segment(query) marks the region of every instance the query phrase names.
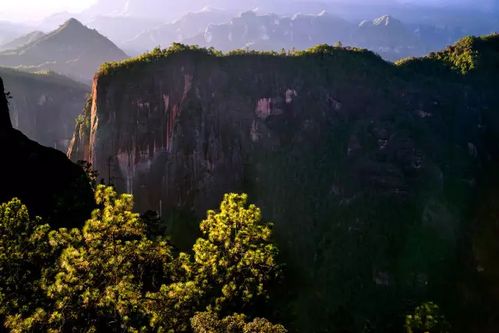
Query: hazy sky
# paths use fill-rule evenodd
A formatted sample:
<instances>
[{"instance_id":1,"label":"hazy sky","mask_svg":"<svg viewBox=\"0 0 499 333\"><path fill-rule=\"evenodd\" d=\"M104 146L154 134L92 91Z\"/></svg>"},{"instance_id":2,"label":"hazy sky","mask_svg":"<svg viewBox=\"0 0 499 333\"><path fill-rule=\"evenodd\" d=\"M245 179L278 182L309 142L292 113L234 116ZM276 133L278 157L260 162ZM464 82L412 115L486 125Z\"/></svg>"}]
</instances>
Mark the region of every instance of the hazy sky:
<instances>
[{"instance_id":1,"label":"hazy sky","mask_svg":"<svg viewBox=\"0 0 499 333\"><path fill-rule=\"evenodd\" d=\"M78 12L97 2L98 0L0 0L0 20L19 21L30 21L40 19L55 13L65 11ZM343 2L354 2L367 4L384 3L409 3L423 5L457 6L461 5L468 6L470 5L476 8L488 9L498 2L499 0L299 0L302 1L334 2L336 1ZM123 3L123 0L99 0L108 6L114 1ZM163 0L166 5L168 2L189 1L195 0ZM235 3L239 2L244 3L246 0L231 0ZM140 3L142 0L134 0Z\"/></svg>"},{"instance_id":2,"label":"hazy sky","mask_svg":"<svg viewBox=\"0 0 499 333\"><path fill-rule=\"evenodd\" d=\"M3 20L13 20L11 21L40 19L54 13L64 11L80 11L85 8L96 2L98 0L0 0L0 19Z\"/></svg>"}]
</instances>

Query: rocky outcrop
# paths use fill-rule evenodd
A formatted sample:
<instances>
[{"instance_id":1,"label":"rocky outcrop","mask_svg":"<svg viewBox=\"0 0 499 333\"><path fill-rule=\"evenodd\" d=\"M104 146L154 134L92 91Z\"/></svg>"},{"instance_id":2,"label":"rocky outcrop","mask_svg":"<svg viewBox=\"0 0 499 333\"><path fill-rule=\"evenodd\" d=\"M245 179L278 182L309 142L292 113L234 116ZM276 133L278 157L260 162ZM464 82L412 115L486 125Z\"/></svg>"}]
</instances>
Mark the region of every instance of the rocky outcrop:
<instances>
[{"instance_id":1,"label":"rocky outcrop","mask_svg":"<svg viewBox=\"0 0 499 333\"><path fill-rule=\"evenodd\" d=\"M11 127L9 116L8 102L3 92L3 82L0 78L0 150L3 156L0 165L0 202L5 202L15 197L21 199L23 203L27 205L32 215L44 217L44 221L54 227L71 227L80 226L89 217L94 204L92 191L87 177L81 168L74 164L62 153L54 149L44 147L29 139L19 131Z\"/></svg>"},{"instance_id":2,"label":"rocky outcrop","mask_svg":"<svg viewBox=\"0 0 499 333\"><path fill-rule=\"evenodd\" d=\"M482 157L487 155L482 144L485 115L497 105L463 78L449 70L439 76L420 74L408 64L395 67L371 53L322 46L310 52L291 56L250 55L215 56L203 51L188 50L133 64L129 62L114 71L95 77L91 103L85 113L86 122L77 128L69 153L72 160L86 159L122 191L133 193L139 210L162 210L170 232L182 239L197 237L189 223L172 220L169 213L187 210L200 219L207 209L216 207L225 192L248 192L253 200L263 208L264 216L275 223L275 233L293 284L283 293L292 300L286 312L288 325L298 331L332 331L343 327L345 313L352 314L351 331L361 331L367 321L379 331L395 331L392 320L429 296L444 306L452 304L457 296L462 307L473 306L462 296L470 290L457 274L462 271L474 273L469 247L472 200L480 174ZM417 61L435 63L433 59Z\"/></svg>"}]
</instances>

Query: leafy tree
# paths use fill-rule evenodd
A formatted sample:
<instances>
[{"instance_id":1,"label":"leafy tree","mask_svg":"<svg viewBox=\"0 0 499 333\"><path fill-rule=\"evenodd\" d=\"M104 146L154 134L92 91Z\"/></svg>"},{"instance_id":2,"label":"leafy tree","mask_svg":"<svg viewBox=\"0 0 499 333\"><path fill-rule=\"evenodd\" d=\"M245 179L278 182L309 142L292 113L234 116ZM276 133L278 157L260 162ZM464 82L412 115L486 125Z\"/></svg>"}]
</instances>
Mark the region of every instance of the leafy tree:
<instances>
[{"instance_id":1,"label":"leafy tree","mask_svg":"<svg viewBox=\"0 0 499 333\"><path fill-rule=\"evenodd\" d=\"M46 301L40 289L39 280L43 270L52 257L52 252L48 242L49 226L42 225L39 218L34 219L30 218L27 207L23 205L19 199L14 199L9 202L0 205L0 319L9 321L13 319L13 314L25 315L31 309L45 305Z\"/></svg>"},{"instance_id":2,"label":"leafy tree","mask_svg":"<svg viewBox=\"0 0 499 333\"><path fill-rule=\"evenodd\" d=\"M247 316L240 314L236 314L220 319L218 317L214 312L203 312L201 313L197 313L191 320L192 329L194 333L285 333L288 331L281 325L277 324L273 324L266 319L262 318L257 318L250 322L247 321Z\"/></svg>"},{"instance_id":3,"label":"leafy tree","mask_svg":"<svg viewBox=\"0 0 499 333\"><path fill-rule=\"evenodd\" d=\"M406 316L405 325L407 333L445 333L449 332L449 324L444 317L440 312L440 307L432 302L426 302L419 306L415 309L414 313Z\"/></svg>"},{"instance_id":4,"label":"leafy tree","mask_svg":"<svg viewBox=\"0 0 499 333\"><path fill-rule=\"evenodd\" d=\"M226 194L219 213L208 211L208 217L200 226L207 239L199 239L194 246L194 259L186 253L175 254L172 246L163 238L157 235L151 236L148 227L133 209L132 195L119 195L110 187L98 185L95 194L98 207L82 229L63 229L51 231L48 225L40 225L39 220L31 220L25 207L17 199L0 207L0 267L2 271L0 282L1 315L5 317L5 326L15 332L51 331L104 332L186 332L191 330L191 319L197 312L209 307L225 312L237 306L240 311L258 297L267 297L269 283L279 271L275 261L277 250L270 242L270 226L261 222L261 211L253 205L246 207L247 195ZM240 322L246 317L239 315L226 320L237 321L245 332L281 332L265 320L257 319L250 323Z\"/></svg>"},{"instance_id":5,"label":"leafy tree","mask_svg":"<svg viewBox=\"0 0 499 333\"><path fill-rule=\"evenodd\" d=\"M132 212L133 203L131 195L118 195L111 187L97 186L96 201L100 208L96 209L81 231L76 229L69 233L64 229L51 233L50 244L55 248L60 247L64 248L56 264L57 275L45 277L45 293L52 302L52 307L45 309L38 309L29 317L11 324L21 331L27 330L26 322L40 331L49 330L64 331L76 328L82 331L134 331L149 327L150 312L146 307L145 297L148 292L160 290L162 283L168 281L169 266L172 256L170 247L165 241L151 241L147 239L144 225L136 214Z\"/></svg>"},{"instance_id":6,"label":"leafy tree","mask_svg":"<svg viewBox=\"0 0 499 333\"><path fill-rule=\"evenodd\" d=\"M206 292L208 307L216 311L242 309L257 298L268 296L268 289L269 283L275 280L280 271L276 259L278 249L271 243L271 224L262 222L261 210L254 205L247 205L248 195L235 193L225 195L218 212L208 211L206 220L202 221L200 227L203 237L198 239L193 247L194 259L195 280L199 287Z\"/></svg>"}]
</instances>

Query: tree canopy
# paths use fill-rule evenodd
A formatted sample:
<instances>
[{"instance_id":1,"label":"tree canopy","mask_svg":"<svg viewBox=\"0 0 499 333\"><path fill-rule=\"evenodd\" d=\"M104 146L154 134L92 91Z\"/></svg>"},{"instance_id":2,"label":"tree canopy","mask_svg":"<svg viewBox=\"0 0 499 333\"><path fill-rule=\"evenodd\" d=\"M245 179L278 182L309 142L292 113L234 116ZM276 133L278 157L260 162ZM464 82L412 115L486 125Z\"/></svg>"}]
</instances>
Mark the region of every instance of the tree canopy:
<instances>
[{"instance_id":1,"label":"tree canopy","mask_svg":"<svg viewBox=\"0 0 499 333\"><path fill-rule=\"evenodd\" d=\"M0 285L1 315L6 328L16 332L46 331L117 332L183 332L200 329L209 317L216 321L219 313L248 309L256 299L265 299L268 295L268 286L279 276L279 266L276 261L277 249L271 242L271 226L262 221L261 211L254 205L247 205L247 194L226 194L219 211L209 211L201 226L203 237L197 240L192 253L177 253L165 237L150 237L147 224L133 210L133 196L125 194L119 195L110 187L99 185L96 190L95 196L98 207L82 228L52 230L39 219L31 219L26 206L16 199L0 206ZM260 318L248 323L245 315L234 315L223 319L218 326L233 322L241 332L285 332L284 328Z\"/></svg>"}]
</instances>

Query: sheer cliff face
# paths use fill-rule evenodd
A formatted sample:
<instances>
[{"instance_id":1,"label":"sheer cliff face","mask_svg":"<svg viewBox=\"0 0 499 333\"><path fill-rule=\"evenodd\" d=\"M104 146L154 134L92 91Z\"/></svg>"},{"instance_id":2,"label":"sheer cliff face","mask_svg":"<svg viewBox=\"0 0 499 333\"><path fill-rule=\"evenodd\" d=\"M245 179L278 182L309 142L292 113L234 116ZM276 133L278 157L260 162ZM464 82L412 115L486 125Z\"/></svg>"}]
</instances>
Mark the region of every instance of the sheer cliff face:
<instances>
[{"instance_id":1,"label":"sheer cliff face","mask_svg":"<svg viewBox=\"0 0 499 333\"><path fill-rule=\"evenodd\" d=\"M102 178L109 179L121 190L133 193L139 210L162 210L165 215L174 210L190 211L200 218L207 208L215 208L223 193L245 191L262 207L267 218L275 222L275 234L289 268L300 282L289 296L297 301L289 313L300 313L294 325L308 331L334 328L338 306L348 304L347 310L375 321L383 317L372 317L381 311L387 316L403 313L406 306L430 294L444 305L463 291L453 276L458 253L469 253L467 227L480 163L483 112L491 107L469 87L456 81L415 74L408 77L403 71L369 53L335 49L331 55L313 54L294 57L254 55L216 57L195 52L184 52L147 64L138 64L94 79L92 104L86 109L85 120L77 129L68 153L73 160L84 159L92 162ZM172 224L169 231L190 230L188 225ZM383 308L371 307L374 298Z\"/></svg>"},{"instance_id":2,"label":"sheer cliff face","mask_svg":"<svg viewBox=\"0 0 499 333\"><path fill-rule=\"evenodd\" d=\"M360 145L360 128L352 128L350 133L345 133L351 125L350 119L360 119L378 135L388 140L389 133L383 124L369 124L365 117L376 117L392 113L397 101L387 99L382 89L376 89L376 83L388 79L391 86L404 83L392 75L390 66L370 54L353 53L349 56L359 59L360 67L353 62L349 71L341 66L349 66L346 59L335 66L333 60L322 60L318 57L264 57L239 56L220 58L193 54L177 55L160 65L145 67L132 73L118 73L113 76L96 77L88 120L77 133L75 143L70 149L70 158L90 160L100 172L102 178L109 178L109 166L112 181L122 190L134 193L140 209L158 209L160 200L167 206L192 208L200 214L217 203L224 192L247 190L260 186L264 178L277 176L286 170L290 172L317 173L313 169L292 171L300 162L302 153L313 155L310 150L320 151L324 147L331 147L329 154L346 154L342 157L354 156ZM292 177L289 181L299 184L298 178ZM83 129L87 125L88 135ZM408 109L408 113L417 111Z\"/></svg>"}]
</instances>

